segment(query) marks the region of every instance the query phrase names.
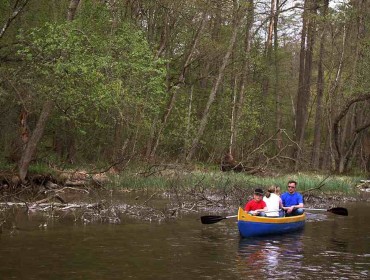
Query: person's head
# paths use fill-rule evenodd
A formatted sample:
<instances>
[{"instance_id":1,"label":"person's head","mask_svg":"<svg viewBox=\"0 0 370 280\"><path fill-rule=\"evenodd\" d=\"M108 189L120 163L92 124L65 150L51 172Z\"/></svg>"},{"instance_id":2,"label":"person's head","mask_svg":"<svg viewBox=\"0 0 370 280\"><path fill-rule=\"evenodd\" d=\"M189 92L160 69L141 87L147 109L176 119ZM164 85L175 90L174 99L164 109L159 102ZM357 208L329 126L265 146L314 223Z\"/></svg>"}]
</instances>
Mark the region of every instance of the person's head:
<instances>
[{"instance_id":1,"label":"person's head","mask_svg":"<svg viewBox=\"0 0 370 280\"><path fill-rule=\"evenodd\" d=\"M269 198L271 194L272 193L276 193L278 187L274 185L271 185L268 189L265 195L268 199Z\"/></svg>"},{"instance_id":2,"label":"person's head","mask_svg":"<svg viewBox=\"0 0 370 280\"><path fill-rule=\"evenodd\" d=\"M292 194L293 193L296 191L297 182L293 180L290 180L288 183L288 192Z\"/></svg>"},{"instance_id":3,"label":"person's head","mask_svg":"<svg viewBox=\"0 0 370 280\"><path fill-rule=\"evenodd\" d=\"M254 197L254 200L258 201L262 200L263 196L264 193L262 189L258 188L256 189L255 189L253 197Z\"/></svg>"},{"instance_id":4,"label":"person's head","mask_svg":"<svg viewBox=\"0 0 370 280\"><path fill-rule=\"evenodd\" d=\"M275 193L276 195L280 195L281 191L279 186L276 186Z\"/></svg>"}]
</instances>

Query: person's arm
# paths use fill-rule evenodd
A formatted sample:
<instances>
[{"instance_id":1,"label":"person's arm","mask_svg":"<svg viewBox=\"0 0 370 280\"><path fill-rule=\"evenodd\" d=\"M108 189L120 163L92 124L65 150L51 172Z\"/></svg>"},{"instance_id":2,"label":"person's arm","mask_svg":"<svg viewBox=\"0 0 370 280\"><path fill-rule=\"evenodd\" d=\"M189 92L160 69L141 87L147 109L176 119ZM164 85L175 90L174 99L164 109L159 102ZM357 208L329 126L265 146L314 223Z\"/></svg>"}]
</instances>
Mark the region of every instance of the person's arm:
<instances>
[{"instance_id":1,"label":"person's arm","mask_svg":"<svg viewBox=\"0 0 370 280\"><path fill-rule=\"evenodd\" d=\"M256 210L260 212L264 212L268 211L268 209L266 205L263 209Z\"/></svg>"},{"instance_id":2,"label":"person's arm","mask_svg":"<svg viewBox=\"0 0 370 280\"><path fill-rule=\"evenodd\" d=\"M295 205L293 205L289 207L283 207L284 210L288 212L286 213L290 213L296 209L301 208L305 207L304 206L303 201L303 196L299 194L297 198L297 204Z\"/></svg>"},{"instance_id":3,"label":"person's arm","mask_svg":"<svg viewBox=\"0 0 370 280\"><path fill-rule=\"evenodd\" d=\"M256 214L262 212L264 212L268 210L267 207L266 203L263 201L262 202L264 203L262 203L264 207L265 208L255 210L255 212Z\"/></svg>"},{"instance_id":4,"label":"person's arm","mask_svg":"<svg viewBox=\"0 0 370 280\"><path fill-rule=\"evenodd\" d=\"M303 208L304 206L303 201L303 197L300 193L296 196L298 196L297 199L297 205L294 205L294 209Z\"/></svg>"}]
</instances>

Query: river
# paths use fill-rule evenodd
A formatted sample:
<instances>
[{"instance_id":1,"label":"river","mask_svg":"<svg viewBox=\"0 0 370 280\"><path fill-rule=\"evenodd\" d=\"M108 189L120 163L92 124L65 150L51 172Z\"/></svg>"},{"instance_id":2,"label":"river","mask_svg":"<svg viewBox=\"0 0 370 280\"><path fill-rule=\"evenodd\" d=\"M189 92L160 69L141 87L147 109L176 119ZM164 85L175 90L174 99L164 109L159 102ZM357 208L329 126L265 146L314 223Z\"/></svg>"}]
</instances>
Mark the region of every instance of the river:
<instances>
[{"instance_id":1,"label":"river","mask_svg":"<svg viewBox=\"0 0 370 280\"><path fill-rule=\"evenodd\" d=\"M348 208L350 216L346 217L324 212L308 212L304 231L280 236L246 239L239 238L236 220L230 219L211 225L200 224L199 215L188 215L170 222L146 222L131 220L123 220L118 224L77 224L69 219L56 219L44 225L44 216L27 215L22 212L16 214L13 228L0 233L0 279L286 279L369 279L370 257L370 209L368 203L351 203L343 206Z\"/></svg>"}]
</instances>

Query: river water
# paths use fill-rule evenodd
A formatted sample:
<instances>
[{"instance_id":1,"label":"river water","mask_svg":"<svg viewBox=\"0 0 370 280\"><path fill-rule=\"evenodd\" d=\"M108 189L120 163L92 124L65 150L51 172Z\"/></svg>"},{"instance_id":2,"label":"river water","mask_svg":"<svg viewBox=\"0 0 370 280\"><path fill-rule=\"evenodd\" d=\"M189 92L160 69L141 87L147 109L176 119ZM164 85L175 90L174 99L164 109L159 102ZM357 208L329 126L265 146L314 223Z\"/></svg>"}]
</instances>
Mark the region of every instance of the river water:
<instances>
[{"instance_id":1,"label":"river water","mask_svg":"<svg viewBox=\"0 0 370 280\"><path fill-rule=\"evenodd\" d=\"M52 223L43 224L43 217L20 214L16 216L13 229L0 232L0 279L321 279L369 279L370 257L370 206L366 203L340 205L348 208L350 216L344 217L325 212L309 212L304 231L280 236L272 236L263 238L241 239L238 233L236 220L230 219L209 225L201 225L198 215L187 215L174 221L157 223L124 220L119 224L75 224L69 220L57 219Z\"/></svg>"}]
</instances>

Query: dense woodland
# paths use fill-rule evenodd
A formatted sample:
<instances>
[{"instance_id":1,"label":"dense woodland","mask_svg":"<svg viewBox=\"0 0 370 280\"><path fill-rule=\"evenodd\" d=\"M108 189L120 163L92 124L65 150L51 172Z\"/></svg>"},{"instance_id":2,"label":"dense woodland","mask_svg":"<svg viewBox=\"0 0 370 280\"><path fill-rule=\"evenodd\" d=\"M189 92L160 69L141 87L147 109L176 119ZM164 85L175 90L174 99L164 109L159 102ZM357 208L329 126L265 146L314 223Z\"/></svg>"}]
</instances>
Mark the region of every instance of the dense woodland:
<instances>
[{"instance_id":1,"label":"dense woodland","mask_svg":"<svg viewBox=\"0 0 370 280\"><path fill-rule=\"evenodd\" d=\"M37 162L56 165L69 164L125 164L132 160L139 162L172 162L220 164L223 159L240 164L245 172L274 168L293 170L328 170L340 173L352 171L370 171L370 86L370 1L364 0L333 1L323 0L91 0L0 0L0 146L1 167L16 166L21 181L25 181L31 163Z\"/></svg>"}]
</instances>

